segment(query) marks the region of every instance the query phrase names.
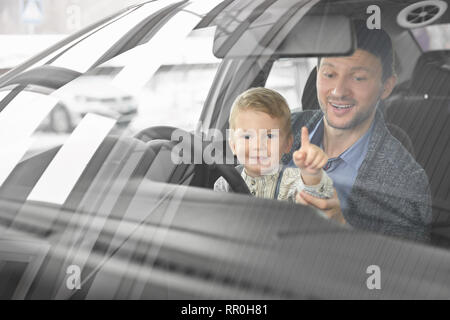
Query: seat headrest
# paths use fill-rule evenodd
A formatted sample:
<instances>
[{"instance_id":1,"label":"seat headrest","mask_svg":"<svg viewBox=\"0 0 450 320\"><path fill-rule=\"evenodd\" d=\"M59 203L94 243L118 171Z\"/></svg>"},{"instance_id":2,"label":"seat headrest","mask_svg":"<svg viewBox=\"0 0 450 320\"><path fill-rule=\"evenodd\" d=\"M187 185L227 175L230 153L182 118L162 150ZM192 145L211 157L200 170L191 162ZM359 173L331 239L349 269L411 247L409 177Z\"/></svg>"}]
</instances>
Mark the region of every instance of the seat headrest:
<instances>
[{"instance_id":1,"label":"seat headrest","mask_svg":"<svg viewBox=\"0 0 450 320\"><path fill-rule=\"evenodd\" d=\"M426 93L430 95L441 95L445 94L448 95L447 91L447 83L450 82L450 50L442 50L438 51L432 51L423 53L417 61L412 75L409 89L414 93L418 93L421 94Z\"/></svg>"},{"instance_id":2,"label":"seat headrest","mask_svg":"<svg viewBox=\"0 0 450 320\"><path fill-rule=\"evenodd\" d=\"M305 84L303 92L301 101L302 103L302 110L319 110L320 108L317 98L316 82L317 76L317 71L316 67L314 67L311 72Z\"/></svg>"}]
</instances>

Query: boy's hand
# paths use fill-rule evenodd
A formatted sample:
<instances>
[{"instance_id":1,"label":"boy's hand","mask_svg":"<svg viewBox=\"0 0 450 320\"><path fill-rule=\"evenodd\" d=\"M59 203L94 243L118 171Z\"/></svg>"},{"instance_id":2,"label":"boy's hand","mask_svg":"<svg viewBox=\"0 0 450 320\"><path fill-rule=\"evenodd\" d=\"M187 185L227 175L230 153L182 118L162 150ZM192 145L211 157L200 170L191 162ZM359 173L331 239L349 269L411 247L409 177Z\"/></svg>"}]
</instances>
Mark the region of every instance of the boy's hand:
<instances>
[{"instance_id":1,"label":"boy's hand","mask_svg":"<svg viewBox=\"0 0 450 320\"><path fill-rule=\"evenodd\" d=\"M296 166L301 169L302 177L306 175L313 176L320 176L322 172L321 170L326 164L328 160L328 157L322 149L315 145L310 143L309 138L308 130L306 127L302 127L301 136L301 148L293 153L293 160Z\"/></svg>"}]
</instances>

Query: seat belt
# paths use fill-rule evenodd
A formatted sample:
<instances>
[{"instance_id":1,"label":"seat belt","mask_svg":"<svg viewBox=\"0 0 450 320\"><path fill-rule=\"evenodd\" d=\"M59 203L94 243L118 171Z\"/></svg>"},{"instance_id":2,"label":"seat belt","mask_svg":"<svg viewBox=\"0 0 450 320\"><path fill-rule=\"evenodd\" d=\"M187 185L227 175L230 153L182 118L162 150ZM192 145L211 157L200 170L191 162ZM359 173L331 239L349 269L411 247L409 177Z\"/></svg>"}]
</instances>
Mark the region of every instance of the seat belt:
<instances>
[{"instance_id":1,"label":"seat belt","mask_svg":"<svg viewBox=\"0 0 450 320\"><path fill-rule=\"evenodd\" d=\"M281 182L285 168L284 166L283 166L279 174L277 181L277 183L274 195L274 199L277 200L278 198L279 191Z\"/></svg>"}]
</instances>

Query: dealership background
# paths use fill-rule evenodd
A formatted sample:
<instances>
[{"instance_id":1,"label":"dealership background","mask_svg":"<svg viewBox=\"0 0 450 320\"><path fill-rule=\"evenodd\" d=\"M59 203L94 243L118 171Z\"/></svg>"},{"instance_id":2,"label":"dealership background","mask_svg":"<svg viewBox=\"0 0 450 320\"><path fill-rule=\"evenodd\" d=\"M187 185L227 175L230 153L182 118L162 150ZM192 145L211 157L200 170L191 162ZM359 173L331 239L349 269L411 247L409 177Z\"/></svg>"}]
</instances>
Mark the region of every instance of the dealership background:
<instances>
[{"instance_id":1,"label":"dealership background","mask_svg":"<svg viewBox=\"0 0 450 320\"><path fill-rule=\"evenodd\" d=\"M81 0L2 0L0 3L0 41L2 49L0 52L0 73L4 73L11 68L16 65L68 35L94 22L100 18L112 14L125 6L130 5L136 2L132 0L99 0L95 1Z\"/></svg>"}]
</instances>

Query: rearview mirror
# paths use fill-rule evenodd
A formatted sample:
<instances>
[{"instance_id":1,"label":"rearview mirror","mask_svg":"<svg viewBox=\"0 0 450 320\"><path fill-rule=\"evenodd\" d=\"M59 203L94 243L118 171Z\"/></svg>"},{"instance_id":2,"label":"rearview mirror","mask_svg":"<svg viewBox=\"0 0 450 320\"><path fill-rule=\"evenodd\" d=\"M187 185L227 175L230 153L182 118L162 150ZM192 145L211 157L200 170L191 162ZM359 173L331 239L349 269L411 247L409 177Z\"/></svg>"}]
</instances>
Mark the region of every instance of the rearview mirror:
<instances>
[{"instance_id":1,"label":"rearview mirror","mask_svg":"<svg viewBox=\"0 0 450 320\"><path fill-rule=\"evenodd\" d=\"M331 16L305 16L301 17L300 21L292 21L295 16L280 26L280 19L272 19L272 23L263 23L261 22L249 24L245 31L238 27L231 31L231 32L217 26L216 31L213 48L214 55L219 58L241 58L253 56L273 56L278 58L289 57L330 56L338 56L351 55L355 49L355 43L351 21L349 17L337 15Z\"/></svg>"}]
</instances>

